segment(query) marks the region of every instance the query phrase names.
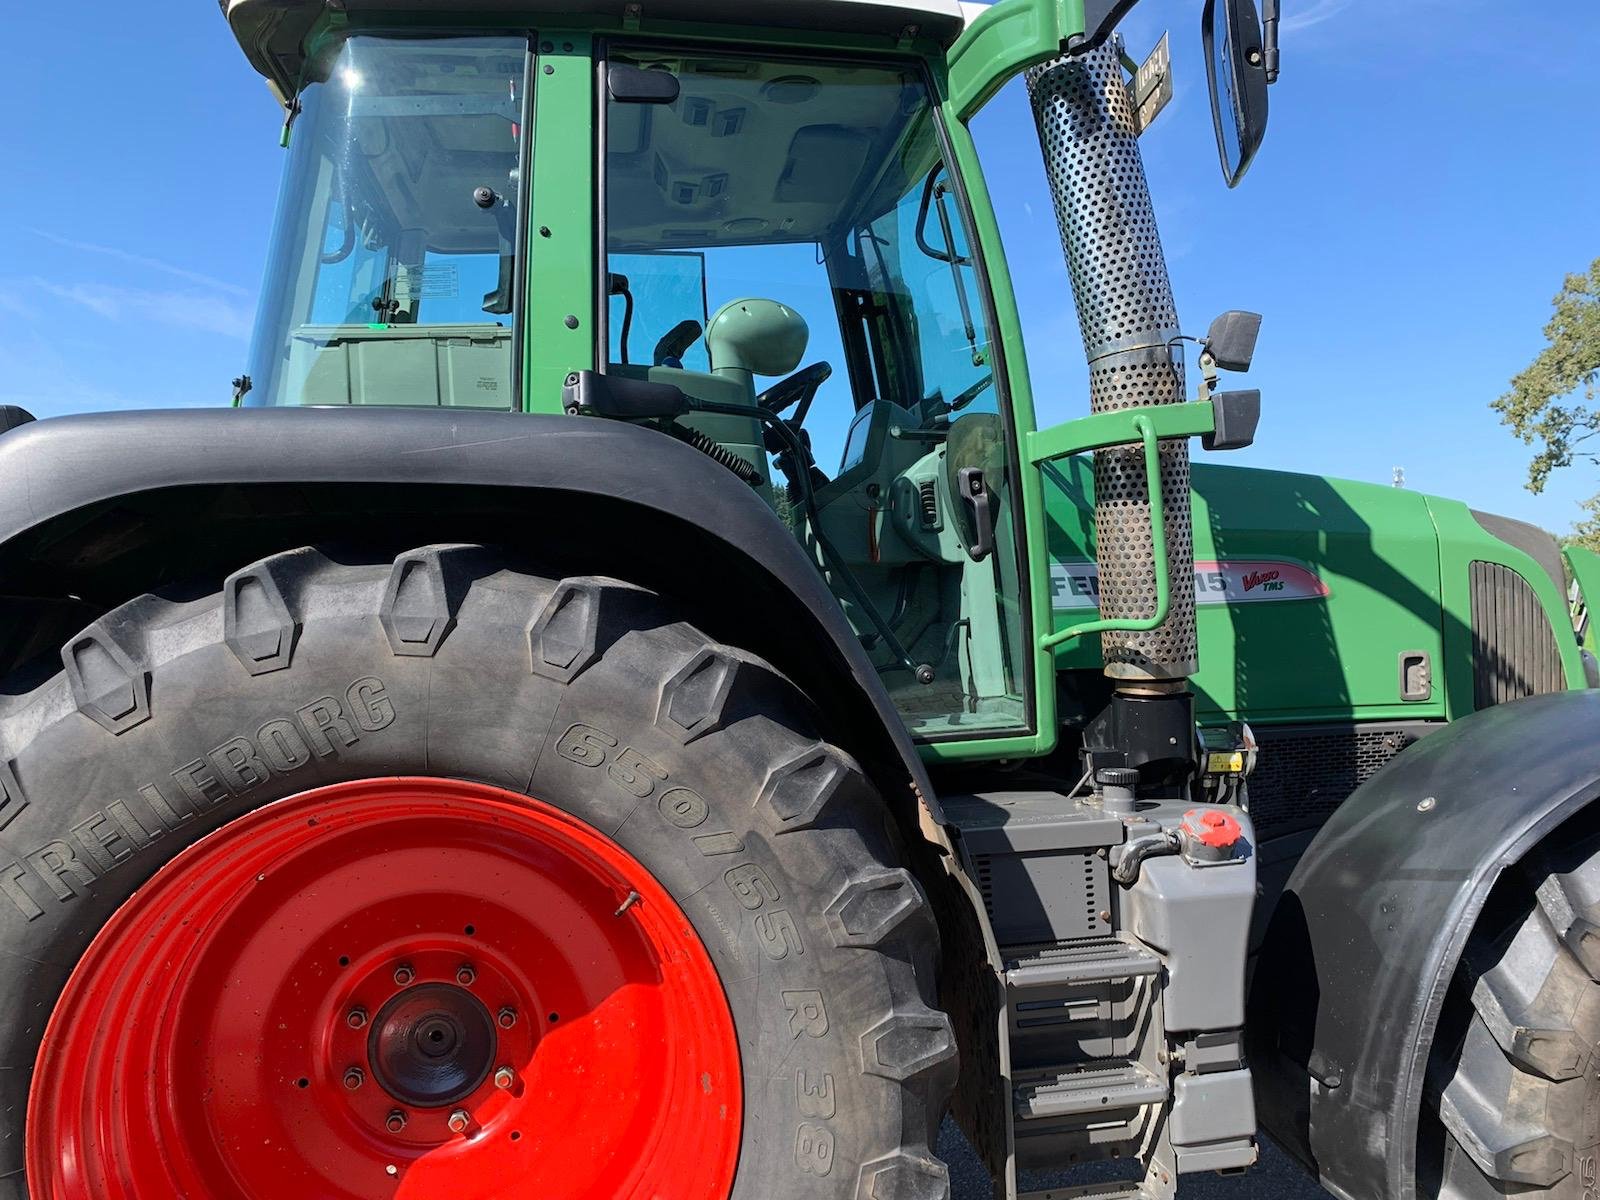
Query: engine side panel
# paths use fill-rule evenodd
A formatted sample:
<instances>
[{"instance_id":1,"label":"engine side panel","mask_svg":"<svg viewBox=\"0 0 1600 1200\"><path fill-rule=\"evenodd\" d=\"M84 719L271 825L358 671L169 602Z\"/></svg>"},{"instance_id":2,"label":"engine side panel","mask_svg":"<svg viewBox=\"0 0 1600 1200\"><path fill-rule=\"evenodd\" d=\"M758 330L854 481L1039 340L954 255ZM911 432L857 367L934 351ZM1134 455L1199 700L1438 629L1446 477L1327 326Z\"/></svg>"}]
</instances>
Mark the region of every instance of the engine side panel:
<instances>
[{"instance_id":1,"label":"engine side panel","mask_svg":"<svg viewBox=\"0 0 1600 1200\"><path fill-rule=\"evenodd\" d=\"M1194 682L1201 721L1236 718L1257 722L1437 719L1445 715L1443 688L1433 686L1407 700L1402 694L1402 654L1420 653L1437 669L1442 653L1438 542L1424 496L1414 492L1282 472L1199 464L1193 468L1197 614L1201 665ZM1092 500L1092 480L1085 464L1070 460L1046 480L1053 593L1058 628L1095 617L1092 533L1080 513ZM1097 649L1084 638L1057 658L1062 668L1097 668Z\"/></svg>"},{"instance_id":2,"label":"engine side panel","mask_svg":"<svg viewBox=\"0 0 1600 1200\"><path fill-rule=\"evenodd\" d=\"M1522 523L1473 512L1461 503L1390 487L1259 469L1197 464L1193 470L1200 669L1194 680L1201 721L1244 719L1258 728L1273 724L1436 721L1458 717L1493 703L1586 684L1582 658L1561 588L1556 546L1549 536ZM1086 462L1071 459L1047 473L1047 516L1056 627L1061 628L1094 618L1097 579L1093 563L1092 478ZM1056 660L1061 669L1098 669L1098 650L1086 639L1067 644Z\"/></svg>"}]
</instances>

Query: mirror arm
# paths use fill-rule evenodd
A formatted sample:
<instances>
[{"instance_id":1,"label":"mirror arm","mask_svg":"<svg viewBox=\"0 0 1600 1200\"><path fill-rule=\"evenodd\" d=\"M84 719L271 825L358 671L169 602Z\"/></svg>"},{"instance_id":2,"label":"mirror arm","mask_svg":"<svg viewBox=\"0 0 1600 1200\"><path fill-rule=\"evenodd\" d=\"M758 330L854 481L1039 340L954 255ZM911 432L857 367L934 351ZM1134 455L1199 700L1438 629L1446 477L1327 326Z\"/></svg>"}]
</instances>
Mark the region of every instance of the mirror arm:
<instances>
[{"instance_id":1,"label":"mirror arm","mask_svg":"<svg viewBox=\"0 0 1600 1200\"><path fill-rule=\"evenodd\" d=\"M1202 375L1202 380L1199 386L1197 399L1202 402L1210 400L1219 378L1219 374L1216 362L1208 350L1203 349L1199 355L1198 362Z\"/></svg>"},{"instance_id":2,"label":"mirror arm","mask_svg":"<svg viewBox=\"0 0 1600 1200\"><path fill-rule=\"evenodd\" d=\"M1085 33L1078 39L1070 39L1067 52L1071 54L1082 54L1097 48L1106 40L1125 16L1134 6L1137 0L1084 0L1084 19Z\"/></svg>"},{"instance_id":3,"label":"mirror arm","mask_svg":"<svg viewBox=\"0 0 1600 1200\"><path fill-rule=\"evenodd\" d=\"M1269 85L1277 81L1279 74L1279 0L1262 0L1263 34L1263 56L1266 81Z\"/></svg>"}]
</instances>

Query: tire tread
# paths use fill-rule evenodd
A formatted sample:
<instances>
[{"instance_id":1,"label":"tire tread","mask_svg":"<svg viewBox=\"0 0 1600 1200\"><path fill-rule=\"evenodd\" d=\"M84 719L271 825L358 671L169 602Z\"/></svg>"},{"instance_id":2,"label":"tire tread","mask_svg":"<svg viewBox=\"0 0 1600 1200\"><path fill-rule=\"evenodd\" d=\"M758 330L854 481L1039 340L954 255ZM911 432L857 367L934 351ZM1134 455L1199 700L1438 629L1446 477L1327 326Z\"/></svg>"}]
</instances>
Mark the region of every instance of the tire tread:
<instances>
[{"instance_id":1,"label":"tire tread","mask_svg":"<svg viewBox=\"0 0 1600 1200\"><path fill-rule=\"evenodd\" d=\"M1595 1050L1600 1041L1600 983L1583 955L1591 945L1585 928L1600 891L1600 838L1566 846L1542 845L1502 879L1501 888L1511 889L1501 907L1488 909L1468 940L1450 1002L1465 1030L1456 1045L1436 1048L1428 1088L1445 1135L1437 1195L1455 1200L1512 1195L1567 1200L1586 1197L1578 1167L1580 1149L1593 1140L1582 1130L1600 1101Z\"/></svg>"}]
</instances>

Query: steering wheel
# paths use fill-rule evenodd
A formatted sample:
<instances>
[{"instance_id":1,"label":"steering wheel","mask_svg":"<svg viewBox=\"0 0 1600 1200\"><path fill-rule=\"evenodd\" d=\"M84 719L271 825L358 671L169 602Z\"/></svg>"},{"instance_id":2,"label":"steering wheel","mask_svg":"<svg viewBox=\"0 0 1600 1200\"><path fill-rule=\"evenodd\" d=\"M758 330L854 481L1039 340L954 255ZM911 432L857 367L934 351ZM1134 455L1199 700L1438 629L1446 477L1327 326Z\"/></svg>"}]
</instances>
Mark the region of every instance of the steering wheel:
<instances>
[{"instance_id":1,"label":"steering wheel","mask_svg":"<svg viewBox=\"0 0 1600 1200\"><path fill-rule=\"evenodd\" d=\"M832 366L825 361L818 361L784 378L758 395L757 403L776 415L798 405L795 415L787 420L797 429L803 423L820 386L832 376Z\"/></svg>"}]
</instances>

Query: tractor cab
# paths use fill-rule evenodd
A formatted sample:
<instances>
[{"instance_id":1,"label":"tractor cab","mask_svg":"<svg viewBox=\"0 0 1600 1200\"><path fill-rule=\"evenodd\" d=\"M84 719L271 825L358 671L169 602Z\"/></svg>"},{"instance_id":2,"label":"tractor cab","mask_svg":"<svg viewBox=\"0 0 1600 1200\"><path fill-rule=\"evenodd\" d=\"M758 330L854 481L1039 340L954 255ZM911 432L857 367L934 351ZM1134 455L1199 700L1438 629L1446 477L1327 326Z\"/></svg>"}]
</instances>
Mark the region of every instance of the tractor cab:
<instances>
[{"instance_id":1,"label":"tractor cab","mask_svg":"<svg viewBox=\"0 0 1600 1200\"><path fill-rule=\"evenodd\" d=\"M678 389L685 410L648 423L720 461L777 512L814 557L908 719L920 733L958 735L1028 726L1013 453L989 287L980 268L966 195L952 167L927 45L916 54L731 45L714 38L595 37L581 63L574 42L486 33L446 36L375 20L309 34L288 110L288 162L244 404L530 409L555 407L560 395L533 391L532 362ZM567 287L592 253L593 295L566 306L553 332L529 321L528 306ZM578 69L599 82L556 119L551 79ZM565 153L592 145L593 178L553 181ZM595 209L589 246L571 231L574 206Z\"/></svg>"},{"instance_id":2,"label":"tractor cab","mask_svg":"<svg viewBox=\"0 0 1600 1200\"><path fill-rule=\"evenodd\" d=\"M975 10L944 0L899 5L838 0L720 6L683 0L579 15L496 3L445 28L373 0L337 5L232 0L224 7L243 47L285 100L288 164L249 367L236 388L245 405L471 408L613 416L653 427L720 462L777 513L821 571L915 736L952 744L1009 735L1040 749L1053 738L1053 655L1029 635L1027 612L1047 603L1043 581L1029 581L1022 512L1041 484L1021 458L1033 411L1009 283L967 121L1006 79L1063 51L1103 46L1117 19L1110 11L1084 31L1062 5L1032 0ZM1203 21L1224 168L1235 181L1259 142L1265 106L1241 83L1240 32L1255 24L1248 0L1213 0ZM656 391L645 412L575 402L570 384L592 377Z\"/></svg>"}]
</instances>

